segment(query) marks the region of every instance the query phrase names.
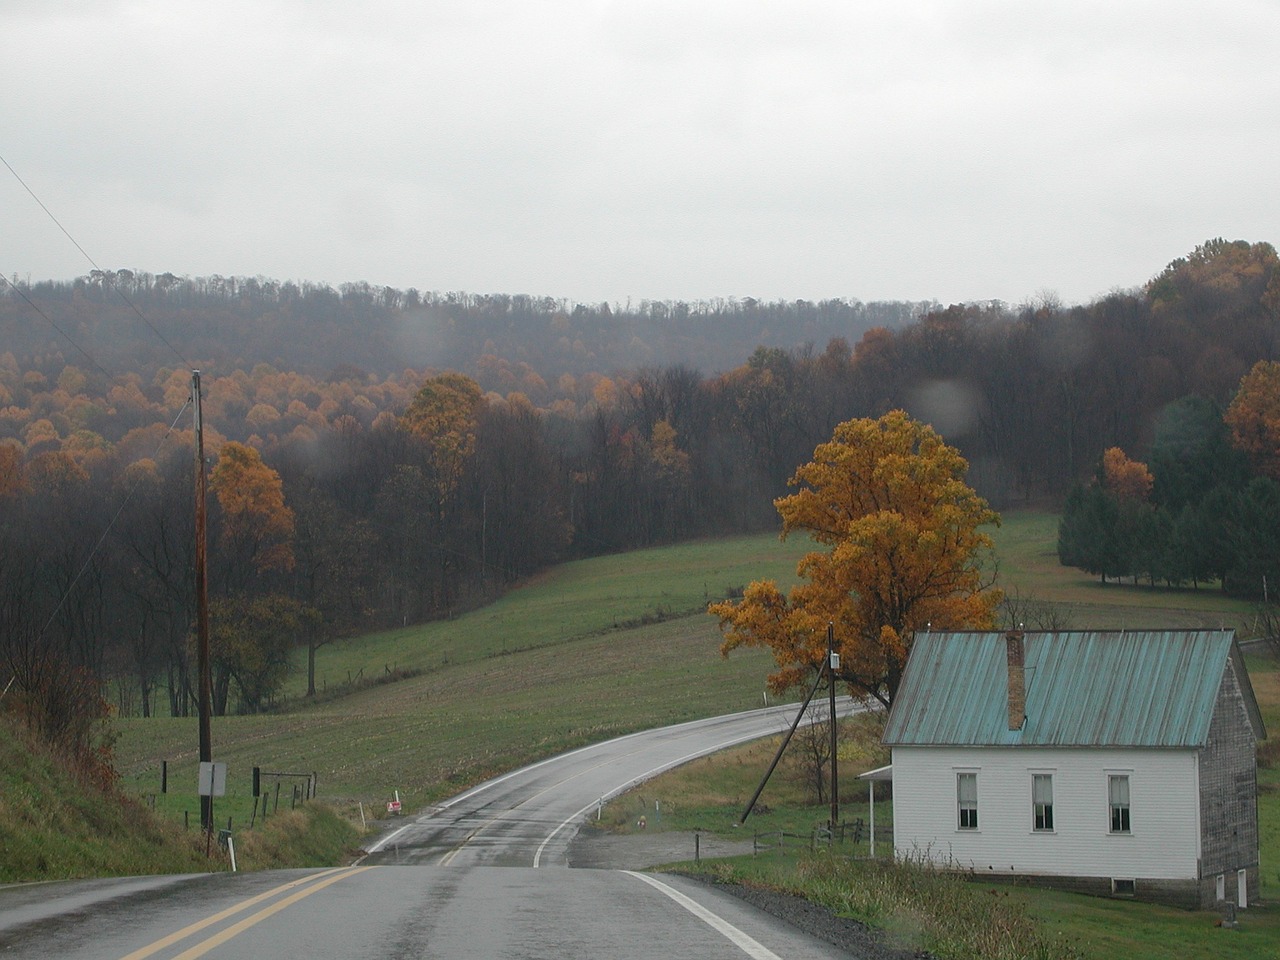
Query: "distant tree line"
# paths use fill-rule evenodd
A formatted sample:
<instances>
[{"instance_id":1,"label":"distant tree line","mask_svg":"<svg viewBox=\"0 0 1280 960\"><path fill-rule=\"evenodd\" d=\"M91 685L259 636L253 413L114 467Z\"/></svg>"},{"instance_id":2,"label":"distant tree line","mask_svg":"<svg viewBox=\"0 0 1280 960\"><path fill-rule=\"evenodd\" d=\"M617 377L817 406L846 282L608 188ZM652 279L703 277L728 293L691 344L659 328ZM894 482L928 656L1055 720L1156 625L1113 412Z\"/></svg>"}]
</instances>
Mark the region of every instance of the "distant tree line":
<instances>
[{"instance_id":1,"label":"distant tree line","mask_svg":"<svg viewBox=\"0 0 1280 960\"><path fill-rule=\"evenodd\" d=\"M264 364L305 375L396 374L407 368L453 369L485 381L483 367L495 365L526 380L519 388L541 403L534 394L567 373L573 377L682 362L708 375L738 365L745 351L756 345L786 349L840 337L852 342L874 327L901 328L936 303L730 299L583 304L549 297L404 290L361 282L332 287L325 284L282 282L261 277L185 277L128 270L94 272L74 280L0 283L0 344L26 362L51 364L70 351L68 341L32 311L32 305L89 351L109 374L146 372L174 364L170 344L193 364L220 374Z\"/></svg>"},{"instance_id":2,"label":"distant tree line","mask_svg":"<svg viewBox=\"0 0 1280 960\"><path fill-rule=\"evenodd\" d=\"M263 281L113 275L62 284L17 284L0 299L0 665L31 700L69 665L117 682L124 709L185 714L192 710L190 657L193 460L189 412L190 372L174 352L206 368L205 409L212 481L210 586L216 603L220 710L266 709L289 654L359 630L453 615L559 560L713 535L776 529L775 497L839 423L901 409L932 426L969 460L968 481L997 508L1097 497L1088 482L1111 447L1151 462L1153 504L1173 531L1188 504L1207 504L1200 516L1257 528L1270 493L1214 514L1213 489L1240 487L1239 444L1224 437L1222 415L1256 361L1276 359L1280 281L1270 244L1211 241L1166 268L1144 287L1068 308L1048 297L1014 308L995 303L886 310L896 320L845 337L770 346L760 326L792 323L801 331L866 321L880 310L852 303L641 305L630 312L514 297L435 296L355 285L336 290ZM430 315L429 341L457 364L411 364L409 344L391 331ZM713 373L697 350L732 320L740 332L717 348L748 356ZM1176 582L1236 576L1221 566L1166 573L1151 562L1138 575ZM166 334L161 345L137 314L118 300L120 291ZM637 359L678 343L681 362ZM1132 576L1134 563L1105 561L1106 576ZM54 318L84 352L73 350L45 320ZM1189 516L1178 536L1202 544Z\"/></svg>"}]
</instances>

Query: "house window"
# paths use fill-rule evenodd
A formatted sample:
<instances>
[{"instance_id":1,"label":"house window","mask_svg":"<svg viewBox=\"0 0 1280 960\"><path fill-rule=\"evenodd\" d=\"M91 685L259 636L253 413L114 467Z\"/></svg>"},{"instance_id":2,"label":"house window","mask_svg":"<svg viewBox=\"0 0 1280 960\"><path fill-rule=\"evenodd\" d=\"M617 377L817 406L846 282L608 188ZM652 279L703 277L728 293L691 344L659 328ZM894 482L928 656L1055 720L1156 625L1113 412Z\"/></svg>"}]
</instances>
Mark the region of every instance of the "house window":
<instances>
[{"instance_id":1,"label":"house window","mask_svg":"<svg viewBox=\"0 0 1280 960\"><path fill-rule=\"evenodd\" d=\"M1053 797L1052 774L1034 774L1032 779L1033 821L1034 831L1053 831L1054 827L1053 812Z\"/></svg>"},{"instance_id":2,"label":"house window","mask_svg":"<svg viewBox=\"0 0 1280 960\"><path fill-rule=\"evenodd\" d=\"M957 779L958 825L959 829L970 830L976 830L978 826L977 793L977 773L958 773Z\"/></svg>"},{"instance_id":3,"label":"house window","mask_svg":"<svg viewBox=\"0 0 1280 960\"><path fill-rule=\"evenodd\" d=\"M1109 789L1110 833L1129 833L1131 829L1130 816L1130 800L1129 777L1125 775L1112 775L1108 777Z\"/></svg>"}]
</instances>

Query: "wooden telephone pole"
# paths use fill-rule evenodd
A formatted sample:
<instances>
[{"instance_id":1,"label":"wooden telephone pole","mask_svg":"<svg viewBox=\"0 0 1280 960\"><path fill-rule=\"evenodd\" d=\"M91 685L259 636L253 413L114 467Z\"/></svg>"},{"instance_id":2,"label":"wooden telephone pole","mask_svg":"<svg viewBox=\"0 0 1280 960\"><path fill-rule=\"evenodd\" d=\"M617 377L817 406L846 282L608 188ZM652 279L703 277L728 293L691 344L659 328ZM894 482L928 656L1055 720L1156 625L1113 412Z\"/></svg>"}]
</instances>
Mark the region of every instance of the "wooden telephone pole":
<instances>
[{"instance_id":1,"label":"wooden telephone pole","mask_svg":"<svg viewBox=\"0 0 1280 960\"><path fill-rule=\"evenodd\" d=\"M834 648L834 625L829 622L827 634L827 672L829 687L830 759L830 827L833 833L839 822L838 771L838 737L836 707L836 683L839 666L839 657Z\"/></svg>"},{"instance_id":2,"label":"wooden telephone pole","mask_svg":"<svg viewBox=\"0 0 1280 960\"><path fill-rule=\"evenodd\" d=\"M194 413L195 457L195 558L199 739L199 759L203 763L212 762L211 729L210 719L212 694L211 683L206 536L206 474L203 439L200 372L195 369L192 373L192 398ZM201 795L201 825L207 832L212 830L212 796Z\"/></svg>"}]
</instances>

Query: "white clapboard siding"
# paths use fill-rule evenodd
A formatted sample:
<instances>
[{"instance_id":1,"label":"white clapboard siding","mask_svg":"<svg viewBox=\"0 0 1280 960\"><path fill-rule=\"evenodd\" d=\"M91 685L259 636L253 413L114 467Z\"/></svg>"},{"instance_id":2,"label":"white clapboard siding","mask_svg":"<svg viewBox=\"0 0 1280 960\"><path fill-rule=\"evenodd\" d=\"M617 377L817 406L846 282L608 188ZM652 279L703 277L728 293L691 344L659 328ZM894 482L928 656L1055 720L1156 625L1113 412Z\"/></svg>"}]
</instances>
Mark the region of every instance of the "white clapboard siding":
<instances>
[{"instance_id":1,"label":"white clapboard siding","mask_svg":"<svg viewBox=\"0 0 1280 960\"><path fill-rule=\"evenodd\" d=\"M1197 762L1195 751L1136 749L895 747L892 760L895 851L899 858L922 858L975 873L1167 879L1197 878L1199 842ZM1109 829L1108 774L1129 775L1131 834L1112 834ZM964 770L978 773L978 830L958 830L956 775ZM1053 774L1054 831L1033 830L1032 775L1038 773Z\"/></svg>"}]
</instances>

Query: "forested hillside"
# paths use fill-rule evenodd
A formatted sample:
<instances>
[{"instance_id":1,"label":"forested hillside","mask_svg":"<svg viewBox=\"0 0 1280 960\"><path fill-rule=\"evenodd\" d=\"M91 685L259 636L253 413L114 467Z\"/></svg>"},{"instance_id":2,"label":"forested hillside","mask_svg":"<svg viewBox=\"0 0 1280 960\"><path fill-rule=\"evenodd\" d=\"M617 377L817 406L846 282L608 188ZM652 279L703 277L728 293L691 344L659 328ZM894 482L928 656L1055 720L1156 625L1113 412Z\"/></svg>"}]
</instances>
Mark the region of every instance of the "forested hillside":
<instances>
[{"instance_id":1,"label":"forested hillside","mask_svg":"<svg viewBox=\"0 0 1280 960\"><path fill-rule=\"evenodd\" d=\"M820 301L764 302L751 299L704 302L643 301L637 304L584 304L527 295L440 293L347 283L340 287L240 277L190 278L128 270L95 272L71 282L14 283L0 298L0 343L15 355L40 365L77 352L63 330L109 374L153 371L174 362L172 347L195 365L223 374L264 364L305 375L397 374L408 368L450 369L501 378L486 386L518 388L535 394L537 376L553 384L563 373L578 376L681 362L707 375L738 365L754 345L788 349L807 343L820 345L837 336L853 342L872 327L901 327L937 304L897 302Z\"/></svg>"},{"instance_id":2,"label":"forested hillside","mask_svg":"<svg viewBox=\"0 0 1280 960\"><path fill-rule=\"evenodd\" d=\"M969 481L999 509L1027 501L1058 503L1077 484L1094 476L1108 447L1145 460L1169 405L1193 396L1224 411L1254 363L1276 357L1280 299L1276 252L1266 243L1211 241L1172 263L1143 286L1082 305L792 303L654 304L619 310L515 297L436 296L351 285L340 290L258 280L195 280L124 272L65 284L13 283L0 292L0 665L30 707L58 719L57 677L69 663L95 679L113 678L124 710L185 713L192 708L188 639L193 604L191 367L201 367L210 473L210 588L214 605L217 709L262 710L294 644L316 647L348 631L450 615L561 559L699 536L773 528L789 476L842 421L901 408L938 429L971 462Z\"/></svg>"}]
</instances>

